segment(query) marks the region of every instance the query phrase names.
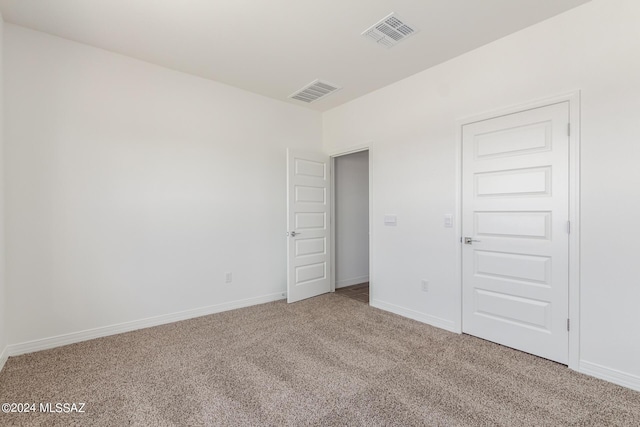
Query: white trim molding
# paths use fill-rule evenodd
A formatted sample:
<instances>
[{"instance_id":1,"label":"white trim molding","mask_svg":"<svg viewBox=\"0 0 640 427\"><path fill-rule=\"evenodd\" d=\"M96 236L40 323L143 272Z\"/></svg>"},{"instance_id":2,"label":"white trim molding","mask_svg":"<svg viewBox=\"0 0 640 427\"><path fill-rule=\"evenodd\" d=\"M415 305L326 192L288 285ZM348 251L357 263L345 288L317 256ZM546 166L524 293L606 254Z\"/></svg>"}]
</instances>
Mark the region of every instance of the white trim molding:
<instances>
[{"instance_id":1,"label":"white trim molding","mask_svg":"<svg viewBox=\"0 0 640 427\"><path fill-rule=\"evenodd\" d=\"M579 367L578 371L584 374L592 376L625 387L635 390L640 392L640 376L630 374L614 369L609 368L595 363L584 361L580 361Z\"/></svg>"},{"instance_id":2,"label":"white trim molding","mask_svg":"<svg viewBox=\"0 0 640 427\"><path fill-rule=\"evenodd\" d=\"M8 345L3 353L4 361L9 356L14 356L53 348L89 340L151 327L236 309L280 300L285 298L285 293L281 292L274 294L234 301L173 313L127 322L70 333L21 343Z\"/></svg>"},{"instance_id":3,"label":"white trim molding","mask_svg":"<svg viewBox=\"0 0 640 427\"><path fill-rule=\"evenodd\" d=\"M330 188L331 206L331 221L334 221L335 215L335 179L334 175L335 161L337 157L364 151L368 151L368 166L369 206L368 210L369 218L369 274L366 279L369 283L369 289L370 299L374 294L374 285L373 281L374 275L374 268L373 249L374 245L373 222L373 161L373 154L374 152L373 141L370 141L365 144L357 145L347 148L339 150L335 150L329 154L330 158L331 180ZM335 292L335 289L344 286L349 286L341 281L339 285L336 282L336 274L335 267L336 261L335 256L336 252L335 247L336 238L335 233L336 228L332 226L331 245L331 292ZM356 282L355 284L363 282Z\"/></svg>"},{"instance_id":4,"label":"white trim molding","mask_svg":"<svg viewBox=\"0 0 640 427\"><path fill-rule=\"evenodd\" d=\"M367 282L369 282L369 275L365 275L367 276L362 276L336 281L335 286L336 290L337 289L344 287L355 285Z\"/></svg>"},{"instance_id":5,"label":"white trim molding","mask_svg":"<svg viewBox=\"0 0 640 427\"><path fill-rule=\"evenodd\" d=\"M370 141L364 144L355 145L342 149L334 150L328 154L331 157L338 157L359 152L366 151L370 151L374 141Z\"/></svg>"},{"instance_id":6,"label":"white trim molding","mask_svg":"<svg viewBox=\"0 0 640 427\"><path fill-rule=\"evenodd\" d=\"M425 314L417 311L381 301L373 298L370 302L370 306L408 318L455 333L458 333L455 322L435 316Z\"/></svg>"},{"instance_id":7,"label":"white trim molding","mask_svg":"<svg viewBox=\"0 0 640 427\"><path fill-rule=\"evenodd\" d=\"M7 345L2 351L0 354L0 372L1 372L5 365L8 359L9 355L9 349Z\"/></svg>"}]
</instances>

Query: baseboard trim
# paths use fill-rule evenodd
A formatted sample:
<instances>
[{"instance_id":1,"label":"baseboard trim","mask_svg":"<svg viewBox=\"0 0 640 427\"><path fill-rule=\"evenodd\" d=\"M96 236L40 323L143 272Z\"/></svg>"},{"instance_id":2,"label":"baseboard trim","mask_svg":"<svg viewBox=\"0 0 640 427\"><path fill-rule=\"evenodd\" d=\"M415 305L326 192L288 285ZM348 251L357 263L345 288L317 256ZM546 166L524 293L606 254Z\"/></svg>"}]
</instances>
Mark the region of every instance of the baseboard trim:
<instances>
[{"instance_id":1,"label":"baseboard trim","mask_svg":"<svg viewBox=\"0 0 640 427\"><path fill-rule=\"evenodd\" d=\"M369 275L364 275L366 276L361 276L348 279L340 280L341 281L336 281L336 289L348 286L350 286L367 282L369 282Z\"/></svg>"},{"instance_id":2,"label":"baseboard trim","mask_svg":"<svg viewBox=\"0 0 640 427\"><path fill-rule=\"evenodd\" d=\"M117 334L175 322L217 313L275 301L286 298L284 293L280 292L272 294L214 305L157 316L76 332L10 345L3 351L3 356L14 356L53 348L89 340Z\"/></svg>"},{"instance_id":3,"label":"baseboard trim","mask_svg":"<svg viewBox=\"0 0 640 427\"><path fill-rule=\"evenodd\" d=\"M581 360L579 364L579 372L601 379L608 381L612 383L638 391L640 391L640 376L638 376L590 362Z\"/></svg>"},{"instance_id":4,"label":"baseboard trim","mask_svg":"<svg viewBox=\"0 0 640 427\"><path fill-rule=\"evenodd\" d=\"M458 333L455 322L430 315L396 305L388 303L376 299L370 300L370 306L394 313L420 322L452 332Z\"/></svg>"},{"instance_id":5,"label":"baseboard trim","mask_svg":"<svg viewBox=\"0 0 640 427\"><path fill-rule=\"evenodd\" d=\"M8 346L5 346L5 347L0 354L0 373L4 367L6 362L7 362L9 355L9 353Z\"/></svg>"}]
</instances>

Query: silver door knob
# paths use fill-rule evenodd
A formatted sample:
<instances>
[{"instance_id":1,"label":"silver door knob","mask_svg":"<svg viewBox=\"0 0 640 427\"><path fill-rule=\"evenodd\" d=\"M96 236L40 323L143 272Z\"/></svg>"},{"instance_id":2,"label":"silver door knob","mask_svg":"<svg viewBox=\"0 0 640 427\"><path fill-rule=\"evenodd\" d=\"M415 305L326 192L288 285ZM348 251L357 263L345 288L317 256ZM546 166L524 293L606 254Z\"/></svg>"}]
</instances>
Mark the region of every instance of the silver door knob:
<instances>
[{"instance_id":1,"label":"silver door knob","mask_svg":"<svg viewBox=\"0 0 640 427\"><path fill-rule=\"evenodd\" d=\"M295 237L297 235L303 234L302 233L294 231L293 231L289 233L291 234L290 235L293 237Z\"/></svg>"},{"instance_id":2,"label":"silver door knob","mask_svg":"<svg viewBox=\"0 0 640 427\"><path fill-rule=\"evenodd\" d=\"M464 239L464 243L470 245L474 242L480 242L480 240L477 240L470 237L465 237Z\"/></svg>"}]
</instances>

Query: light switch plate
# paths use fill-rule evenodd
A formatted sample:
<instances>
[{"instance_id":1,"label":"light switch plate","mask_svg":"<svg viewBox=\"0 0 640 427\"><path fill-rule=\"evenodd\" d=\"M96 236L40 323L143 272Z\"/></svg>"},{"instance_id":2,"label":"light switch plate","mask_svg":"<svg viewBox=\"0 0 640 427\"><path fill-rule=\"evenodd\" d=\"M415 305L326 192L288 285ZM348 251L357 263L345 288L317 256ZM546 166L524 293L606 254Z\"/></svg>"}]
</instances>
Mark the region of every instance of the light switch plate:
<instances>
[{"instance_id":1,"label":"light switch plate","mask_svg":"<svg viewBox=\"0 0 640 427\"><path fill-rule=\"evenodd\" d=\"M392 215L386 214L388 215L384 215L384 224L387 226L396 226L397 224L397 217L396 215Z\"/></svg>"},{"instance_id":2,"label":"light switch plate","mask_svg":"<svg viewBox=\"0 0 640 427\"><path fill-rule=\"evenodd\" d=\"M452 228L453 226L453 215L451 214L448 214L444 215L444 227L447 228Z\"/></svg>"}]
</instances>

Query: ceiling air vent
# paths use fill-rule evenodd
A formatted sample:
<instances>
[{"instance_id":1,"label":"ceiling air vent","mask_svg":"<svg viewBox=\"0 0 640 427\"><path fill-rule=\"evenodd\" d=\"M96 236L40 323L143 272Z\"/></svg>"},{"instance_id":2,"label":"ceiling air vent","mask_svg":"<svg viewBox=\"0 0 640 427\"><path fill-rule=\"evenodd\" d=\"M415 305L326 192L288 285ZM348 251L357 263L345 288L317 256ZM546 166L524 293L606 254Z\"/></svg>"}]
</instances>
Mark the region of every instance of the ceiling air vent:
<instances>
[{"instance_id":1,"label":"ceiling air vent","mask_svg":"<svg viewBox=\"0 0 640 427\"><path fill-rule=\"evenodd\" d=\"M418 32L418 29L409 25L395 13L390 14L363 32L362 35L367 38L386 48L391 48L401 41Z\"/></svg>"},{"instance_id":2,"label":"ceiling air vent","mask_svg":"<svg viewBox=\"0 0 640 427\"><path fill-rule=\"evenodd\" d=\"M308 103L311 103L319 99L323 98L342 88L327 82L319 80L316 80L301 89L288 96L291 98Z\"/></svg>"}]
</instances>

